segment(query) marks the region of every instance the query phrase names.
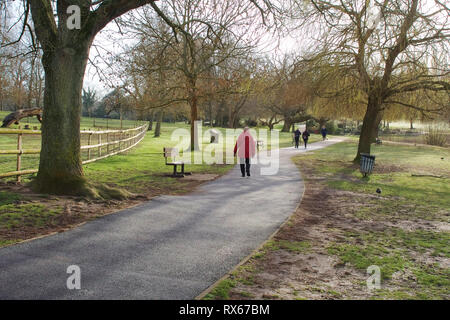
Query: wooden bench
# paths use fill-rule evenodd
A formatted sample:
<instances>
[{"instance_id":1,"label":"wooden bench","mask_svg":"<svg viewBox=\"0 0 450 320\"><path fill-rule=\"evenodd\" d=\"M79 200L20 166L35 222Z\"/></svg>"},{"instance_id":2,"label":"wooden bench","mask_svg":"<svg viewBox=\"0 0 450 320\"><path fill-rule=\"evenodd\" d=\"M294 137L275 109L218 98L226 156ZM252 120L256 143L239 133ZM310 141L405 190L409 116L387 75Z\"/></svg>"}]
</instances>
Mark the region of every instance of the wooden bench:
<instances>
[{"instance_id":1,"label":"wooden bench","mask_svg":"<svg viewBox=\"0 0 450 320\"><path fill-rule=\"evenodd\" d=\"M165 164L168 165L172 165L173 167L173 176L176 177L184 177L185 174L184 169L184 163L180 161L175 161L177 156L179 155L178 149L176 148L168 148L164 147L163 150L164 155L165 159ZM181 172L177 172L177 166L181 166ZM170 157L171 162L167 162Z\"/></svg>"}]
</instances>

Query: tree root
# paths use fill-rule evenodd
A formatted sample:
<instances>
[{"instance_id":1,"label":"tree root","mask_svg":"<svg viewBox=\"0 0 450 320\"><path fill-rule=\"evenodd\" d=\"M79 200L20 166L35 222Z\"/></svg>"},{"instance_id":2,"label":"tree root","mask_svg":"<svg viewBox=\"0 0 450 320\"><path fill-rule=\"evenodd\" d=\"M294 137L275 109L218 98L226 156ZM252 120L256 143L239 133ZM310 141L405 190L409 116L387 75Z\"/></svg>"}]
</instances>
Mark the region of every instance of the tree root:
<instances>
[{"instance_id":1,"label":"tree root","mask_svg":"<svg viewBox=\"0 0 450 320\"><path fill-rule=\"evenodd\" d=\"M35 192L49 194L71 196L78 196L91 199L106 200L124 200L136 196L124 189L112 187L104 184L88 182L85 178L65 182L57 181L54 183L47 181L43 183L37 178L30 182L30 186Z\"/></svg>"},{"instance_id":2,"label":"tree root","mask_svg":"<svg viewBox=\"0 0 450 320\"><path fill-rule=\"evenodd\" d=\"M116 200L124 200L134 196L135 195L124 189L112 187L105 184L96 184L88 183L85 187L84 191L82 195L86 197L95 199Z\"/></svg>"}]
</instances>

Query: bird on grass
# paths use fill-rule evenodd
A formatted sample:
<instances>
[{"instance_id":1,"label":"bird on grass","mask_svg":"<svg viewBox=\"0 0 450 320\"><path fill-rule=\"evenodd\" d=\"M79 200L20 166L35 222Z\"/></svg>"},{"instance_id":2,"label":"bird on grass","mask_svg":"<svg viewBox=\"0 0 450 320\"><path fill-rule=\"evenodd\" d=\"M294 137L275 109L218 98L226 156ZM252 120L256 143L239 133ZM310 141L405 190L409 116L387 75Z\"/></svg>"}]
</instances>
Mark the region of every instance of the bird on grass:
<instances>
[{"instance_id":1,"label":"bird on grass","mask_svg":"<svg viewBox=\"0 0 450 320\"><path fill-rule=\"evenodd\" d=\"M381 194L382 190L379 188L377 188L376 191L376 193Z\"/></svg>"}]
</instances>

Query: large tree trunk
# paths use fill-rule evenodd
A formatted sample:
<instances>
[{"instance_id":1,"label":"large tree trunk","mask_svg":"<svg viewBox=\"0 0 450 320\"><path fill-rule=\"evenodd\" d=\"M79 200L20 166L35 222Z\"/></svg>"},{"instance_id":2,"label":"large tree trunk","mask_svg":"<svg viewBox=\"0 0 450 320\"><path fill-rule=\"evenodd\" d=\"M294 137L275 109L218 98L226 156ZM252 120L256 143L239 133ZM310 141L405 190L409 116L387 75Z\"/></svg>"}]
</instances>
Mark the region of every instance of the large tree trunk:
<instances>
[{"instance_id":1,"label":"large tree trunk","mask_svg":"<svg viewBox=\"0 0 450 320\"><path fill-rule=\"evenodd\" d=\"M370 154L371 149L371 145L375 140L376 136L376 132L378 132L378 127L382 119L383 113L380 109L381 104L378 97L369 97L368 103L361 130L357 154L354 160L357 164L360 161L361 153L366 153Z\"/></svg>"},{"instance_id":2,"label":"large tree trunk","mask_svg":"<svg viewBox=\"0 0 450 320\"><path fill-rule=\"evenodd\" d=\"M216 126L221 127L225 126L224 125L224 109L225 103L223 99L219 104L218 109L216 116Z\"/></svg>"},{"instance_id":3,"label":"large tree trunk","mask_svg":"<svg viewBox=\"0 0 450 320\"><path fill-rule=\"evenodd\" d=\"M285 117L284 122L284 124L282 129L281 132L290 132L290 129L292 125L292 121L290 119L286 119Z\"/></svg>"},{"instance_id":4,"label":"large tree trunk","mask_svg":"<svg viewBox=\"0 0 450 320\"><path fill-rule=\"evenodd\" d=\"M154 137L159 137L161 133L161 125L163 118L164 112L162 109L158 112L158 116L156 125L154 135Z\"/></svg>"},{"instance_id":5,"label":"large tree trunk","mask_svg":"<svg viewBox=\"0 0 450 320\"><path fill-rule=\"evenodd\" d=\"M147 120L149 120L149 124L148 131L154 130L153 129L154 111L153 109L150 113L150 115L149 115Z\"/></svg>"},{"instance_id":6,"label":"large tree trunk","mask_svg":"<svg viewBox=\"0 0 450 320\"><path fill-rule=\"evenodd\" d=\"M198 119L198 114L197 97L194 95L191 100L190 106L191 116L190 126L191 140L191 151L199 150L199 147L198 138L195 133L196 128L196 124L195 123Z\"/></svg>"},{"instance_id":7,"label":"large tree trunk","mask_svg":"<svg viewBox=\"0 0 450 320\"><path fill-rule=\"evenodd\" d=\"M83 191L85 182L83 175L80 147L80 131L81 95L83 79L89 50L89 44L86 40L85 45L78 43L77 49L65 47L55 49L50 53L45 53L42 60L45 72L45 82L43 122L41 127L42 133L42 145L40 157L39 171L35 183L36 189L41 192L63 194L79 194Z\"/></svg>"},{"instance_id":8,"label":"large tree trunk","mask_svg":"<svg viewBox=\"0 0 450 320\"><path fill-rule=\"evenodd\" d=\"M212 103L213 102L209 101L209 114L210 126L211 128L214 127L213 112L213 108Z\"/></svg>"},{"instance_id":9,"label":"large tree trunk","mask_svg":"<svg viewBox=\"0 0 450 320\"><path fill-rule=\"evenodd\" d=\"M376 142L376 140L379 136L379 130L382 119L384 115L384 113L383 111L379 111L377 114L374 126L372 128L372 143L375 142Z\"/></svg>"}]
</instances>

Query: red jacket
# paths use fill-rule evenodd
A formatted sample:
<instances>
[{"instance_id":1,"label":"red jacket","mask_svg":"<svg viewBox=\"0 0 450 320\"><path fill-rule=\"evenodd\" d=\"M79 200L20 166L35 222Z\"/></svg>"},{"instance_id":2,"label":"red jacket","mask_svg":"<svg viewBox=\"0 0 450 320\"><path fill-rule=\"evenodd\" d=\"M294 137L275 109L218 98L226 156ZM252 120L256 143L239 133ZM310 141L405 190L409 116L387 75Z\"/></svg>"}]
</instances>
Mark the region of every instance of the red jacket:
<instances>
[{"instance_id":1,"label":"red jacket","mask_svg":"<svg viewBox=\"0 0 450 320\"><path fill-rule=\"evenodd\" d=\"M239 158L251 158L255 155L256 151L256 145L255 141L249 132L247 131L248 132L243 132L238 138L234 148L234 154L238 153Z\"/></svg>"}]
</instances>

